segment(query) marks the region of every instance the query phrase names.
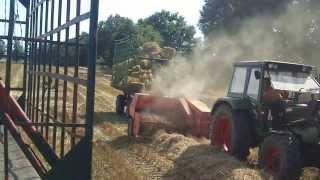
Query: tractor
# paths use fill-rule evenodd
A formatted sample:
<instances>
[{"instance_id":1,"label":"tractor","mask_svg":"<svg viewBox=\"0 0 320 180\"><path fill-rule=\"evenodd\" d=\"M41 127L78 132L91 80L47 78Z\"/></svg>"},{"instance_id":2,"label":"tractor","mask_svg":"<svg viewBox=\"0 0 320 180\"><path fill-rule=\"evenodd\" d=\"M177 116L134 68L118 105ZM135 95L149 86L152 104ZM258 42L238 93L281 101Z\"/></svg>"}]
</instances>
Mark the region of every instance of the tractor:
<instances>
[{"instance_id":1,"label":"tractor","mask_svg":"<svg viewBox=\"0 0 320 180\"><path fill-rule=\"evenodd\" d=\"M212 145L224 151L241 160L245 160L249 154L250 148L259 147L258 158L259 166L265 171L272 175L276 179L298 179L303 166L309 166L320 167L320 158L318 158L320 153L320 105L319 94L320 88L319 84L312 75L313 67L308 65L299 64L266 60L268 61L241 61L234 64L233 74L229 89L226 97L220 98L216 101L211 110L212 118L209 132L209 136Z\"/></svg>"}]
</instances>

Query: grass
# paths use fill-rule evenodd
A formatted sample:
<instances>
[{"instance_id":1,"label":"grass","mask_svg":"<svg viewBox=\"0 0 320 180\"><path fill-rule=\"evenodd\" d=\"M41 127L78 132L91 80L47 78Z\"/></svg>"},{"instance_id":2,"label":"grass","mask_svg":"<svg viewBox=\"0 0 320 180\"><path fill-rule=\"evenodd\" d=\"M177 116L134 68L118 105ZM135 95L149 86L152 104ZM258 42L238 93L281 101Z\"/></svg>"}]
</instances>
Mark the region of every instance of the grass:
<instances>
[{"instance_id":1,"label":"grass","mask_svg":"<svg viewBox=\"0 0 320 180\"><path fill-rule=\"evenodd\" d=\"M21 64L17 64L13 63L11 67L11 87L20 87L20 89L23 85L23 65ZM0 77L4 83L6 76L5 78L5 74L6 64L0 62Z\"/></svg>"}]
</instances>

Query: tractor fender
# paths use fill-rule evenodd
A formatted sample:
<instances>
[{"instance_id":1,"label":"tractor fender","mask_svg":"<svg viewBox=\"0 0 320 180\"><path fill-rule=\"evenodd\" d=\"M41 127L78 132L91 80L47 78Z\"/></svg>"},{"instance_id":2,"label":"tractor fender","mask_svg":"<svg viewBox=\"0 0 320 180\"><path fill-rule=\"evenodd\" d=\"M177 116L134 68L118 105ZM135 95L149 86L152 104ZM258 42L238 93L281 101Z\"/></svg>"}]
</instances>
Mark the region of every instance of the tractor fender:
<instances>
[{"instance_id":1,"label":"tractor fender","mask_svg":"<svg viewBox=\"0 0 320 180\"><path fill-rule=\"evenodd\" d=\"M217 107L223 104L225 104L231 107L231 109L236 110L248 110L252 109L252 105L249 100L242 98L226 97L222 97L224 98L219 98L214 104L211 111L211 115L215 111Z\"/></svg>"}]
</instances>

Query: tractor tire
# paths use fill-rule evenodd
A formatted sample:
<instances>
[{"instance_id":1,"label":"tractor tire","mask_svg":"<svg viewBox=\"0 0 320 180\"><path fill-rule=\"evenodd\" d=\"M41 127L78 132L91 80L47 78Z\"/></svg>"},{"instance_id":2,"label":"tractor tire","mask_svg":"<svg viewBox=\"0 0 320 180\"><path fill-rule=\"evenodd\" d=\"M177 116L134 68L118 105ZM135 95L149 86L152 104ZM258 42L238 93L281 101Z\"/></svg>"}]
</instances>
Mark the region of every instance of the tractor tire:
<instances>
[{"instance_id":1,"label":"tractor tire","mask_svg":"<svg viewBox=\"0 0 320 180\"><path fill-rule=\"evenodd\" d=\"M292 180L295 179L299 179L299 176L302 170L302 163L300 147L300 143L298 139L293 136L287 135L278 135L274 134L265 138L265 139L260 148L259 153L259 166L265 171L271 175L277 180L288 179Z\"/></svg>"},{"instance_id":2,"label":"tractor tire","mask_svg":"<svg viewBox=\"0 0 320 180\"><path fill-rule=\"evenodd\" d=\"M211 144L216 147L224 151L229 153L240 160L245 160L249 154L249 150L253 140L252 134L252 130L250 126L250 120L247 115L245 111L232 110L230 106L226 105L219 105L213 113L213 119L210 130L210 134Z\"/></svg>"},{"instance_id":3,"label":"tractor tire","mask_svg":"<svg viewBox=\"0 0 320 180\"><path fill-rule=\"evenodd\" d=\"M126 99L124 95L118 95L116 99L116 113L120 115L123 114L124 114L125 106L125 99Z\"/></svg>"}]
</instances>

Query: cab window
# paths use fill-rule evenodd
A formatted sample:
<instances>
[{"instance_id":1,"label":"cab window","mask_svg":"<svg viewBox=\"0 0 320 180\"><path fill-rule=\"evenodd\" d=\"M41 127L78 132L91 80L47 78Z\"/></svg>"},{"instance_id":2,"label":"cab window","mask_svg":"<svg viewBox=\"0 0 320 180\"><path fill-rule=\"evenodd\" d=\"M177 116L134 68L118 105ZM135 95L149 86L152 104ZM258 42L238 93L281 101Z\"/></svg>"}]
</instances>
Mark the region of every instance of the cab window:
<instances>
[{"instance_id":1,"label":"cab window","mask_svg":"<svg viewBox=\"0 0 320 180\"><path fill-rule=\"evenodd\" d=\"M230 90L229 92L233 94L243 94L245 89L245 85L246 79L247 68L243 67L235 67L235 68L231 84Z\"/></svg>"},{"instance_id":2,"label":"cab window","mask_svg":"<svg viewBox=\"0 0 320 180\"><path fill-rule=\"evenodd\" d=\"M255 69L251 69L250 77L247 91L247 96L255 100L258 100L259 93L260 81L260 80L256 78L255 73L256 72L262 72L257 68L253 68Z\"/></svg>"}]
</instances>

